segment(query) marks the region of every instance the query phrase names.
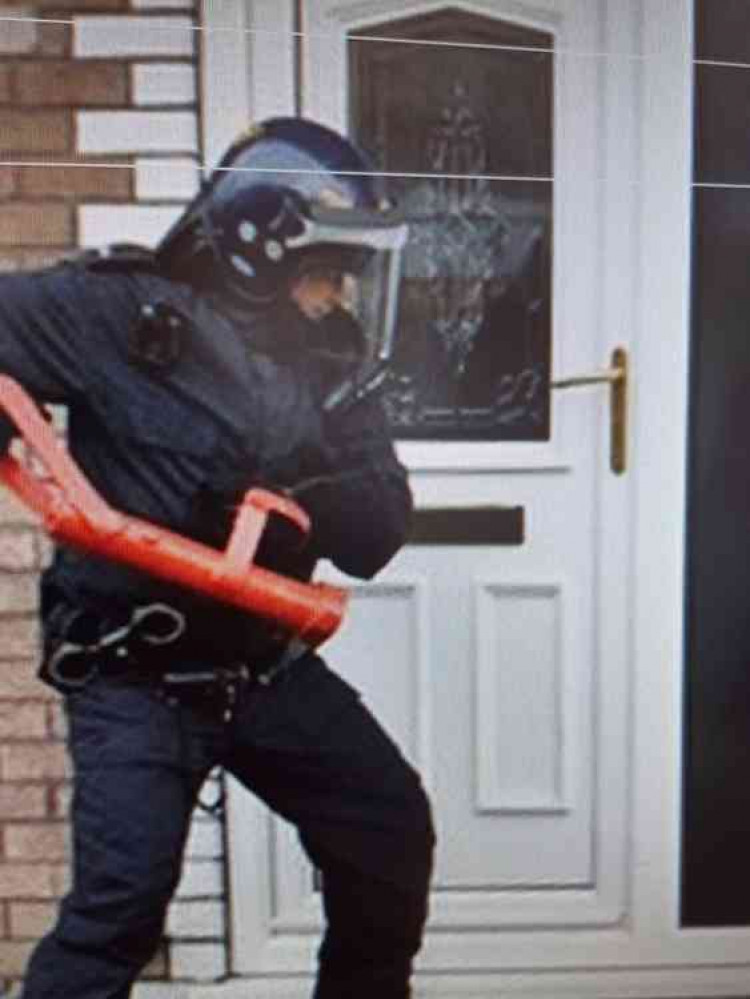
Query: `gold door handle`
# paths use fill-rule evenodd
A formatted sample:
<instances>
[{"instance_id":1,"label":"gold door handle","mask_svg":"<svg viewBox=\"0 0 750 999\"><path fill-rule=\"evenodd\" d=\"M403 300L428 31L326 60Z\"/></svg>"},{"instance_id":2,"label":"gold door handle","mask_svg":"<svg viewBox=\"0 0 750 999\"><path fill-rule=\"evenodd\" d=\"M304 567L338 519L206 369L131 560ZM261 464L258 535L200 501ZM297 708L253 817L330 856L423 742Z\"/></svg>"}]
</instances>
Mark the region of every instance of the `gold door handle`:
<instances>
[{"instance_id":1,"label":"gold door handle","mask_svg":"<svg viewBox=\"0 0 750 999\"><path fill-rule=\"evenodd\" d=\"M620 346L613 350L610 361L610 367L602 371L590 374L558 379L551 382L551 389L565 389L606 383L610 385L610 468L616 474L621 474L626 470L627 458L627 424L628 358L627 351Z\"/></svg>"}]
</instances>

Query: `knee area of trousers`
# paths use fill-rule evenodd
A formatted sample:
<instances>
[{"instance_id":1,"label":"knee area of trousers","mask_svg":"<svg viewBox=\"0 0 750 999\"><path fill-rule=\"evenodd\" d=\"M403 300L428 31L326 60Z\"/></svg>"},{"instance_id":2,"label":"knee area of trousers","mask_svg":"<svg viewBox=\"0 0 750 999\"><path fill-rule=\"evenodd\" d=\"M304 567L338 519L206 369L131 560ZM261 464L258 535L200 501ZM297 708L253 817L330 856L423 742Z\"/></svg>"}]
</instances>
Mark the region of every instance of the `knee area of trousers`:
<instances>
[{"instance_id":1,"label":"knee area of trousers","mask_svg":"<svg viewBox=\"0 0 750 999\"><path fill-rule=\"evenodd\" d=\"M141 939L148 950L151 940L159 941L168 909L179 878L179 872L171 870L165 864L157 871L149 865L133 864L114 867L96 878L89 878L84 889L74 889L64 900L60 911L59 928L68 937L102 943Z\"/></svg>"},{"instance_id":2,"label":"knee area of trousers","mask_svg":"<svg viewBox=\"0 0 750 999\"><path fill-rule=\"evenodd\" d=\"M61 915L53 934L59 945L72 950L93 954L139 969L149 961L157 949L164 931L165 912L155 911L145 915L124 911L109 913L99 913L79 910L74 907L63 905Z\"/></svg>"}]
</instances>

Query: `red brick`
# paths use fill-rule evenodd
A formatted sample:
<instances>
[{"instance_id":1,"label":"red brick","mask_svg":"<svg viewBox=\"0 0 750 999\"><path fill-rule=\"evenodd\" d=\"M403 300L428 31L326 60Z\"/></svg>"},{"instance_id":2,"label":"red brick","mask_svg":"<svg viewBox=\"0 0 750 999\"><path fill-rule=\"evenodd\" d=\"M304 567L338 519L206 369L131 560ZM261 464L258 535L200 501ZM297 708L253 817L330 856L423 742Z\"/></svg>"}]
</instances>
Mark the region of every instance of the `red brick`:
<instances>
[{"instance_id":1,"label":"red brick","mask_svg":"<svg viewBox=\"0 0 750 999\"><path fill-rule=\"evenodd\" d=\"M133 192L133 168L127 165L119 166L103 166L59 167L51 164L47 166L21 167L18 171L18 179L19 189L22 196L86 199L94 199L102 201L119 201L131 199Z\"/></svg>"},{"instance_id":2,"label":"red brick","mask_svg":"<svg viewBox=\"0 0 750 999\"><path fill-rule=\"evenodd\" d=\"M0 951L0 976L10 977L23 974L32 949L34 945L34 941L22 942L3 941Z\"/></svg>"},{"instance_id":3,"label":"red brick","mask_svg":"<svg viewBox=\"0 0 750 999\"><path fill-rule=\"evenodd\" d=\"M67 12L74 8L77 13L90 10L111 12L115 11L130 11L130 0L36 0L36 6L39 11L62 11ZM7 0L8 3L17 3L17 0Z\"/></svg>"},{"instance_id":4,"label":"red brick","mask_svg":"<svg viewBox=\"0 0 750 999\"><path fill-rule=\"evenodd\" d=\"M6 198L16 193L17 185L17 175L14 168L4 167L0 166L0 197Z\"/></svg>"},{"instance_id":5,"label":"red brick","mask_svg":"<svg viewBox=\"0 0 750 999\"><path fill-rule=\"evenodd\" d=\"M5 828L5 855L7 860L27 862L38 860L60 861L69 857L69 830L67 824L59 823L10 823Z\"/></svg>"},{"instance_id":6,"label":"red brick","mask_svg":"<svg viewBox=\"0 0 750 999\"><path fill-rule=\"evenodd\" d=\"M6 103L11 100L11 92L12 70L6 66L4 67L0 67L0 102Z\"/></svg>"},{"instance_id":7,"label":"red brick","mask_svg":"<svg viewBox=\"0 0 750 999\"><path fill-rule=\"evenodd\" d=\"M44 738L48 734L47 717L47 705L43 703L18 703L11 701L0 701L0 740Z\"/></svg>"},{"instance_id":8,"label":"red brick","mask_svg":"<svg viewBox=\"0 0 750 999\"><path fill-rule=\"evenodd\" d=\"M36 107L53 106L123 106L128 101L128 71L126 66L98 60L74 61L47 60L19 65L16 76L16 90L19 104Z\"/></svg>"},{"instance_id":9,"label":"red brick","mask_svg":"<svg viewBox=\"0 0 750 999\"><path fill-rule=\"evenodd\" d=\"M51 927L56 916L57 904L52 902L26 903L15 903L11 902L9 906L9 932L11 937L17 940L25 938L36 939L45 934Z\"/></svg>"},{"instance_id":10,"label":"red brick","mask_svg":"<svg viewBox=\"0 0 750 999\"><path fill-rule=\"evenodd\" d=\"M41 864L22 864L14 863L0 863L0 898L17 900L26 899L51 899L59 896L59 884L56 866Z\"/></svg>"},{"instance_id":11,"label":"red brick","mask_svg":"<svg viewBox=\"0 0 750 999\"><path fill-rule=\"evenodd\" d=\"M64 111L42 111L7 109L0 109L0 153L35 154L45 153L60 154L72 149L72 116Z\"/></svg>"},{"instance_id":12,"label":"red brick","mask_svg":"<svg viewBox=\"0 0 750 999\"><path fill-rule=\"evenodd\" d=\"M37 780L66 778L71 773L71 766L63 746L59 743L51 744L20 743L0 745L0 776L5 780Z\"/></svg>"},{"instance_id":13,"label":"red brick","mask_svg":"<svg viewBox=\"0 0 750 999\"><path fill-rule=\"evenodd\" d=\"M67 245L72 242L74 230L72 209L65 205L28 203L0 206L0 246L10 246L48 244Z\"/></svg>"},{"instance_id":14,"label":"red brick","mask_svg":"<svg viewBox=\"0 0 750 999\"><path fill-rule=\"evenodd\" d=\"M27 55L35 51L39 42L39 31L36 23L31 17L19 17L16 10L12 10L10 19L0 22L0 52L4 56Z\"/></svg>"},{"instance_id":15,"label":"red brick","mask_svg":"<svg viewBox=\"0 0 750 999\"><path fill-rule=\"evenodd\" d=\"M54 690L39 680L36 675L38 665L37 660L19 660L0 663L0 696L7 699L11 698L20 700L35 699L51 702L58 700L59 696Z\"/></svg>"},{"instance_id":16,"label":"red brick","mask_svg":"<svg viewBox=\"0 0 750 999\"><path fill-rule=\"evenodd\" d=\"M52 23L39 26L37 48L40 54L51 56L57 56L70 55L72 51L72 26L68 24ZM71 0L73 6L78 7L78 0Z\"/></svg>"},{"instance_id":17,"label":"red brick","mask_svg":"<svg viewBox=\"0 0 750 999\"><path fill-rule=\"evenodd\" d=\"M43 818L47 812L47 790L44 786L33 784L6 784L0 783L0 814L5 819L30 818Z\"/></svg>"},{"instance_id":18,"label":"red brick","mask_svg":"<svg viewBox=\"0 0 750 999\"><path fill-rule=\"evenodd\" d=\"M26 528L0 528L0 570L29 570L35 568L38 563L38 556L34 530Z\"/></svg>"},{"instance_id":19,"label":"red brick","mask_svg":"<svg viewBox=\"0 0 750 999\"><path fill-rule=\"evenodd\" d=\"M39 597L38 590L38 574L26 572L20 573L0 573L0 615L7 614L22 614L37 610Z\"/></svg>"},{"instance_id":20,"label":"red brick","mask_svg":"<svg viewBox=\"0 0 750 999\"><path fill-rule=\"evenodd\" d=\"M15 617L6 617L0 621L0 660L32 660L38 656L40 644L40 628L38 618L35 614ZM3 696L2 682L0 679L0 697ZM7 667L2 666L3 672Z\"/></svg>"}]
</instances>

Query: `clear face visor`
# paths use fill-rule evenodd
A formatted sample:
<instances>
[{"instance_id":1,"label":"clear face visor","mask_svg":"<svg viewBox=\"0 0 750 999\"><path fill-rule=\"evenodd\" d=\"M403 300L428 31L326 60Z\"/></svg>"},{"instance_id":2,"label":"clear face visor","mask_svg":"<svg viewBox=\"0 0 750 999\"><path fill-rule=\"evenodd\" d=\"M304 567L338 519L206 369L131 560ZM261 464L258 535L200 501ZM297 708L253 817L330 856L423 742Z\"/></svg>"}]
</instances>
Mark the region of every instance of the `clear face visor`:
<instances>
[{"instance_id":1,"label":"clear face visor","mask_svg":"<svg viewBox=\"0 0 750 999\"><path fill-rule=\"evenodd\" d=\"M328 258L331 271L338 269L344 274L341 289L341 304L356 318L364 333L366 344L366 361L387 361L392 352L396 328L402 252L408 237L408 227L402 216L395 212L362 212L346 209L316 209L304 218L304 230L300 235L287 240L288 247L295 250L320 248L321 267Z\"/></svg>"}]
</instances>

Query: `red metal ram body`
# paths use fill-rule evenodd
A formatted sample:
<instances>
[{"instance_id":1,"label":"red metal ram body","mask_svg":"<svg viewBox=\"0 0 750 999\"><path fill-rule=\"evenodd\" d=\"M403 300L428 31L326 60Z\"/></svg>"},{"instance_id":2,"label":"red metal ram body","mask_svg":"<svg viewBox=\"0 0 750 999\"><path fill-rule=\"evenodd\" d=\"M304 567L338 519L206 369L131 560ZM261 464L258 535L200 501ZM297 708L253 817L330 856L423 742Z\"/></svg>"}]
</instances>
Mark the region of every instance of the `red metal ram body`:
<instances>
[{"instance_id":1,"label":"red metal ram body","mask_svg":"<svg viewBox=\"0 0 750 999\"><path fill-rule=\"evenodd\" d=\"M42 519L44 527L55 540L99 555L261 616L311 647L317 647L334 634L343 619L347 601L347 591L321 583L302 583L255 565L252 561L269 516L273 513L291 519L304 534L310 531L309 519L299 506L289 499L261 489L250 489L240 506L226 550L222 552L151 523L114 510L90 484L56 436L55 432L23 388L10 377L0 375L0 409L8 416L35 457L41 459L50 479L42 479L9 453L0 460L0 480Z\"/></svg>"}]
</instances>

